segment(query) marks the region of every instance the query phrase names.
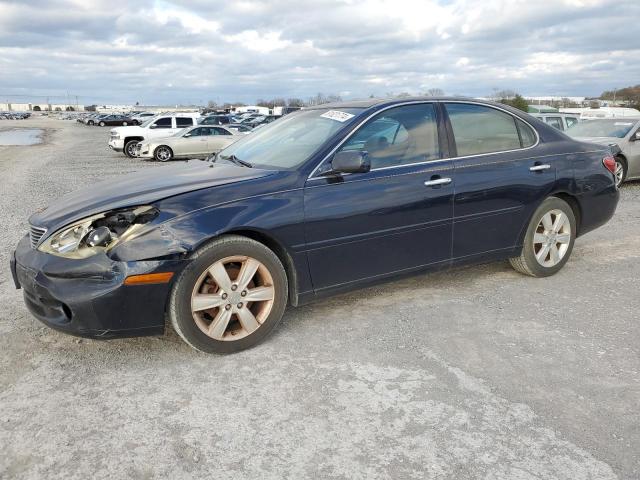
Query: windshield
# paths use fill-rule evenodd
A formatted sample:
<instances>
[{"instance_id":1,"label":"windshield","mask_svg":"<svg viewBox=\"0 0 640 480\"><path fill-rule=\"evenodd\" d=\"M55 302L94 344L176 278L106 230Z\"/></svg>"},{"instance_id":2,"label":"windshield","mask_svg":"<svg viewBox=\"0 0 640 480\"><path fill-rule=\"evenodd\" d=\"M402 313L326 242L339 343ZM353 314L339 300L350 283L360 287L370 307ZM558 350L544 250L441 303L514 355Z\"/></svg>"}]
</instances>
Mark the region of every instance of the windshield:
<instances>
[{"instance_id":1,"label":"windshield","mask_svg":"<svg viewBox=\"0 0 640 480\"><path fill-rule=\"evenodd\" d=\"M290 114L257 130L239 140L222 151L221 156L233 156L257 166L280 169L291 169L303 163L331 137L338 131L351 123L362 110L355 108L344 108L337 110L321 109L303 110Z\"/></svg>"},{"instance_id":2,"label":"windshield","mask_svg":"<svg viewBox=\"0 0 640 480\"><path fill-rule=\"evenodd\" d=\"M190 131L195 129L196 128L198 127L187 127L177 131L175 134L171 135L171 136L175 137L179 137L183 136Z\"/></svg>"},{"instance_id":3,"label":"windshield","mask_svg":"<svg viewBox=\"0 0 640 480\"><path fill-rule=\"evenodd\" d=\"M574 125L568 129L566 133L573 137L612 137L623 138L628 134L631 129L637 122L620 119L609 119L605 120L588 120Z\"/></svg>"}]
</instances>

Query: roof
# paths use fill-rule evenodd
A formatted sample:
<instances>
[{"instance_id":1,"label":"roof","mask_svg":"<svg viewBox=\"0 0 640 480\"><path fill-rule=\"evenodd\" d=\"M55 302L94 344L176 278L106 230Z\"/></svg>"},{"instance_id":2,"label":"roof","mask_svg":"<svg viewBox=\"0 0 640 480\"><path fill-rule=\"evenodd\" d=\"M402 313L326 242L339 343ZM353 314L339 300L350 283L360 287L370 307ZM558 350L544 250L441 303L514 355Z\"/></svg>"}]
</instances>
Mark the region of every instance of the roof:
<instances>
[{"instance_id":1,"label":"roof","mask_svg":"<svg viewBox=\"0 0 640 480\"><path fill-rule=\"evenodd\" d=\"M401 103L423 101L472 101L485 103L494 105L498 105L495 102L467 97L455 97L445 96L441 97L433 96L417 96L415 97L389 98L373 98L362 100L347 101L323 104L306 107L307 110L314 109L339 108L360 108L365 109L380 105L392 105L397 103Z\"/></svg>"}]
</instances>

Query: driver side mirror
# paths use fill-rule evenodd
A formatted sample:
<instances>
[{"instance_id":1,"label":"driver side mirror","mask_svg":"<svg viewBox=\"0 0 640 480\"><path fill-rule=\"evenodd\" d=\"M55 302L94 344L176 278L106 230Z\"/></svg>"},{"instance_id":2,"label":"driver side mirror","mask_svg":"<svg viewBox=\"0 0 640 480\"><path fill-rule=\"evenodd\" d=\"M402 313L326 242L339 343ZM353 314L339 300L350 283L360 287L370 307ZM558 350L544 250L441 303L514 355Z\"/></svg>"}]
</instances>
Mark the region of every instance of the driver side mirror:
<instances>
[{"instance_id":1,"label":"driver side mirror","mask_svg":"<svg viewBox=\"0 0 640 480\"><path fill-rule=\"evenodd\" d=\"M157 128L157 125L153 124L149 126L150 129L154 129Z\"/></svg>"},{"instance_id":2,"label":"driver side mirror","mask_svg":"<svg viewBox=\"0 0 640 480\"><path fill-rule=\"evenodd\" d=\"M183 137L186 138L190 137L193 135L190 133L185 133Z\"/></svg>"},{"instance_id":3,"label":"driver side mirror","mask_svg":"<svg viewBox=\"0 0 640 480\"><path fill-rule=\"evenodd\" d=\"M371 167L367 151L341 151L334 155L331 162L332 173L365 173L369 172Z\"/></svg>"},{"instance_id":4,"label":"driver side mirror","mask_svg":"<svg viewBox=\"0 0 640 480\"><path fill-rule=\"evenodd\" d=\"M639 130L631 137L631 141L640 141L640 130Z\"/></svg>"}]
</instances>

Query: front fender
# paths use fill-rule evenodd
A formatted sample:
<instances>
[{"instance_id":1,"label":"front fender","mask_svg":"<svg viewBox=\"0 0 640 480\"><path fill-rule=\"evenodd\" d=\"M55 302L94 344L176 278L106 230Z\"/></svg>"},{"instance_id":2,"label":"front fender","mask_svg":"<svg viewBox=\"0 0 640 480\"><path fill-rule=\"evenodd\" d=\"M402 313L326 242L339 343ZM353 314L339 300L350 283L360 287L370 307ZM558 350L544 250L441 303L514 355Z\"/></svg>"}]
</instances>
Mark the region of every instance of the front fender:
<instances>
[{"instance_id":1,"label":"front fender","mask_svg":"<svg viewBox=\"0 0 640 480\"><path fill-rule=\"evenodd\" d=\"M210 240L225 233L245 230L266 233L280 244L295 261L297 251L304 252L304 223L303 196L301 188L250 197L217 205L198 208L186 213L175 215L136 237L116 246L111 252L111 258L122 261L137 261L176 255L188 255ZM162 212L175 211L178 199L175 197L158 202L155 206Z\"/></svg>"}]
</instances>

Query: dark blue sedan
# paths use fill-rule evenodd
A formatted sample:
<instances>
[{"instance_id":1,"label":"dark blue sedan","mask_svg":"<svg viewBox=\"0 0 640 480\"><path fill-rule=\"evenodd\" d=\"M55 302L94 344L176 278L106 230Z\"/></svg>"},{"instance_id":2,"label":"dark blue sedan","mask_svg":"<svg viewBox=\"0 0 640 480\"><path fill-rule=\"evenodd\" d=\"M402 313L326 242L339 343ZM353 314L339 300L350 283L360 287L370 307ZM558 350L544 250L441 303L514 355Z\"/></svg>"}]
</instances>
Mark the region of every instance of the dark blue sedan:
<instances>
[{"instance_id":1,"label":"dark blue sedan","mask_svg":"<svg viewBox=\"0 0 640 480\"><path fill-rule=\"evenodd\" d=\"M607 147L574 141L555 129L519 111L494 103L458 98L430 98L342 103L305 109L289 115L237 141L208 162L190 161L174 167L148 170L68 195L30 217L31 232L19 242L11 264L17 288L23 287L26 305L36 318L55 329L77 335L100 338L163 334L166 318L189 345L206 352L234 352L257 344L276 327L288 303L296 306L324 296L414 272L507 258L518 272L537 277L553 275L568 261L575 239L610 220L620 197L614 179L615 161Z\"/></svg>"}]
</instances>

